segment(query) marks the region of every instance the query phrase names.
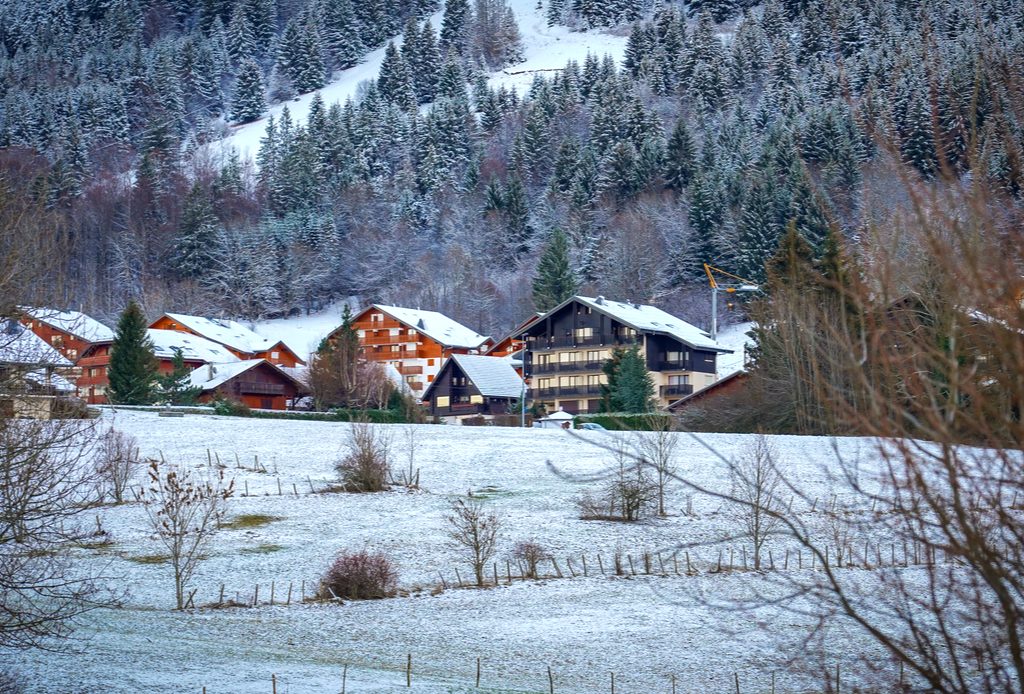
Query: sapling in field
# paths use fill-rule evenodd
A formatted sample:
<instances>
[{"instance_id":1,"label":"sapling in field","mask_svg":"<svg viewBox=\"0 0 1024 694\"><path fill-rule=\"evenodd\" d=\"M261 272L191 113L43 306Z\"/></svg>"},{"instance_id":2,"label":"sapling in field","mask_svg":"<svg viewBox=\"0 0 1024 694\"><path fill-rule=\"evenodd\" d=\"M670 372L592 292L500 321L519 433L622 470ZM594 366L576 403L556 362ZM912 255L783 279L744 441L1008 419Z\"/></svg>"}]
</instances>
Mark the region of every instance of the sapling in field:
<instances>
[{"instance_id":1,"label":"sapling in field","mask_svg":"<svg viewBox=\"0 0 1024 694\"><path fill-rule=\"evenodd\" d=\"M776 466L777 453L766 435L758 434L739 456L730 469L735 513L746 535L753 544L753 554L754 570L760 570L762 549L768 537L779 530L782 507L779 498L779 490L782 480Z\"/></svg>"},{"instance_id":2,"label":"sapling in field","mask_svg":"<svg viewBox=\"0 0 1024 694\"><path fill-rule=\"evenodd\" d=\"M473 500L467 502L460 499L453 504L450 512L446 519L448 523L448 534L453 544L468 557L473 567L477 586L481 588L484 584L485 568L494 555L501 526L501 522L496 514L486 511L481 502Z\"/></svg>"},{"instance_id":3,"label":"sapling in field","mask_svg":"<svg viewBox=\"0 0 1024 694\"><path fill-rule=\"evenodd\" d=\"M186 587L225 515L228 501L233 494L234 480L225 482L223 469L204 479L196 479L189 470L162 469L157 460L152 460L149 469L150 487L143 492L144 507L151 526L168 553L174 572L176 609L184 609L187 603Z\"/></svg>"},{"instance_id":4,"label":"sapling in field","mask_svg":"<svg viewBox=\"0 0 1024 694\"><path fill-rule=\"evenodd\" d=\"M142 464L137 439L130 434L111 428L99 437L97 454L95 464L103 495L110 494L116 504L124 503L124 496L134 472Z\"/></svg>"},{"instance_id":5,"label":"sapling in field","mask_svg":"<svg viewBox=\"0 0 1024 694\"><path fill-rule=\"evenodd\" d=\"M336 469L340 475L346 492L377 492L387 490L391 479L390 456L392 442L390 433L382 427L376 427L365 421L353 421L351 426L344 456L336 465Z\"/></svg>"}]
</instances>

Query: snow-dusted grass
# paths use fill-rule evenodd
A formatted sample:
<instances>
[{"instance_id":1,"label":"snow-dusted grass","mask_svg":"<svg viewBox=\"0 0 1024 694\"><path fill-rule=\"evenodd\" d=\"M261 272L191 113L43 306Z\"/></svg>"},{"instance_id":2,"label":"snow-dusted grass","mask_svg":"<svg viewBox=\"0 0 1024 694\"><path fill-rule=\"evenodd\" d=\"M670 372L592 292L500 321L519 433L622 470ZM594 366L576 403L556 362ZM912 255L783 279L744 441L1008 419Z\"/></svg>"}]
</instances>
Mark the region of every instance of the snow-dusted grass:
<instances>
[{"instance_id":1,"label":"snow-dusted grass","mask_svg":"<svg viewBox=\"0 0 1024 694\"><path fill-rule=\"evenodd\" d=\"M108 561L131 593L125 609L96 612L82 627L78 654L19 653L8 660L34 680L34 691L65 692L80 684L91 691L268 692L271 673L278 674L280 692L336 692L344 664L349 665L348 691L390 691L404 686L405 655L414 654L414 690L428 692L472 690L476 657L483 658L486 691L547 691L546 666L553 667L557 692L602 692L613 670L618 692L668 691L668 675L676 674L684 691L720 690L739 672L743 681L765 687L774 659L799 652L797 643L811 627L792 615L766 609L754 614L712 608L702 597L739 595L764 585L755 573L549 579L486 590L454 589L432 596L442 574L453 583L457 566L465 579L470 567L446 541L444 517L452 500L471 492L504 519L499 567L517 541L532 538L554 553L567 576L566 557L587 554L591 573L600 552L607 571L615 551L639 555L738 532L736 521L715 498L695 496L692 516L682 514L688 502L679 489L670 492L670 517L633 524L579 521L574 501L586 485L551 471L552 464L568 475L594 474L612 462L608 453L593 443L609 443L609 433L417 425L422 490L363 495L321 492L336 480L333 468L349 429L344 423L244 419L202 415L163 419L152 413L121 411L103 415L139 438L143 454L205 471L218 458L237 485L228 520L194 579L197 605L214 602L223 583L226 598L250 601L257 582L266 601L272 580L279 602L292 584L294 602L304 581L307 595L337 550L363 548L390 553L399 566L401 588L413 596L364 603L173 611L173 581L138 503L106 508L99 515L114 544L76 551L81 561L97 567ZM833 489L823 465L833 458L832 440L775 436L774 441L792 478L827 498ZM680 471L712 489L729 490L725 465L698 441L680 433ZM745 436L709 435L702 440L728 459L748 443ZM842 455L866 457L872 444L858 438L834 441ZM807 682L780 673L779 692ZM694 549L691 556L706 568L714 552ZM758 619L778 628L771 634L757 628ZM399 425L390 425L397 446L403 441ZM846 653L861 648L845 634ZM400 450L395 465L406 465Z\"/></svg>"}]
</instances>

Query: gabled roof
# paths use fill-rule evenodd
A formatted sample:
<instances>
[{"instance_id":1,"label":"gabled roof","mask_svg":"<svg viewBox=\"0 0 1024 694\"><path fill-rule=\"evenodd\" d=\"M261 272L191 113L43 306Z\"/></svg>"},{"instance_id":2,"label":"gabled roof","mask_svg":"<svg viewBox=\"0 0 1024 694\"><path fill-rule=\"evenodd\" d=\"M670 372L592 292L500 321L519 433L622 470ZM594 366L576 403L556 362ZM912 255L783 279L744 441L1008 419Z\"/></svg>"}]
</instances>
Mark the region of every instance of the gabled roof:
<instances>
[{"instance_id":1,"label":"gabled roof","mask_svg":"<svg viewBox=\"0 0 1024 694\"><path fill-rule=\"evenodd\" d=\"M694 392L680 398L672 402L668 406L669 411L673 411L678 407L685 405L691 402L701 400L735 380L744 380L750 375L744 368L731 373L704 387Z\"/></svg>"},{"instance_id":2,"label":"gabled roof","mask_svg":"<svg viewBox=\"0 0 1024 694\"><path fill-rule=\"evenodd\" d=\"M424 335L447 347L475 349L480 347L491 338L481 335L445 315L438 312L374 304L371 308L389 315L393 318Z\"/></svg>"},{"instance_id":3,"label":"gabled roof","mask_svg":"<svg viewBox=\"0 0 1024 694\"><path fill-rule=\"evenodd\" d=\"M198 334L210 340L241 352L254 353L267 351L279 343L274 341L259 335L236 321L225 319L218 319L172 313L166 313L165 316Z\"/></svg>"},{"instance_id":4,"label":"gabled roof","mask_svg":"<svg viewBox=\"0 0 1024 694\"><path fill-rule=\"evenodd\" d=\"M520 339L526 329L535 323L545 315L545 313L536 313L518 325L515 329L498 340L487 350L488 355L507 341L512 342Z\"/></svg>"},{"instance_id":5,"label":"gabled roof","mask_svg":"<svg viewBox=\"0 0 1024 694\"><path fill-rule=\"evenodd\" d=\"M210 364L198 367L189 374L189 387L201 387L204 391L213 390L234 378L261 364L265 364L299 386L303 385L296 377L265 359L260 358L226 363Z\"/></svg>"},{"instance_id":6,"label":"gabled roof","mask_svg":"<svg viewBox=\"0 0 1024 694\"><path fill-rule=\"evenodd\" d=\"M76 311L63 311L47 308L21 307L23 312L34 319L47 324L56 329L74 336L84 341L91 343L113 341L115 332L110 328L84 313Z\"/></svg>"},{"instance_id":7,"label":"gabled roof","mask_svg":"<svg viewBox=\"0 0 1024 694\"><path fill-rule=\"evenodd\" d=\"M72 363L33 332L15 320L0 321L0 364L5 364L23 366L58 367L72 367Z\"/></svg>"},{"instance_id":8,"label":"gabled roof","mask_svg":"<svg viewBox=\"0 0 1024 694\"><path fill-rule=\"evenodd\" d=\"M58 374L49 372L45 369L38 369L24 373L25 380L37 386L44 388L52 388L56 393L71 394L76 393L76 388L74 384Z\"/></svg>"},{"instance_id":9,"label":"gabled roof","mask_svg":"<svg viewBox=\"0 0 1024 694\"><path fill-rule=\"evenodd\" d=\"M484 397L520 398L523 394L523 380L516 372L511 361L505 358L476 355L453 355L450 359L458 366L473 383Z\"/></svg>"},{"instance_id":10,"label":"gabled roof","mask_svg":"<svg viewBox=\"0 0 1024 694\"><path fill-rule=\"evenodd\" d=\"M154 352L158 358L173 359L176 348L181 350L184 361L200 361L206 363L224 363L241 361L234 354L222 345L207 339L187 333L172 330L148 329L147 334L154 346Z\"/></svg>"},{"instance_id":11,"label":"gabled roof","mask_svg":"<svg viewBox=\"0 0 1024 694\"><path fill-rule=\"evenodd\" d=\"M593 298L581 296L574 296L555 308L552 312L575 300L642 332L650 332L668 335L691 347L725 353L729 353L733 351L712 340L709 334L693 325L654 306L613 301L600 297Z\"/></svg>"}]
</instances>

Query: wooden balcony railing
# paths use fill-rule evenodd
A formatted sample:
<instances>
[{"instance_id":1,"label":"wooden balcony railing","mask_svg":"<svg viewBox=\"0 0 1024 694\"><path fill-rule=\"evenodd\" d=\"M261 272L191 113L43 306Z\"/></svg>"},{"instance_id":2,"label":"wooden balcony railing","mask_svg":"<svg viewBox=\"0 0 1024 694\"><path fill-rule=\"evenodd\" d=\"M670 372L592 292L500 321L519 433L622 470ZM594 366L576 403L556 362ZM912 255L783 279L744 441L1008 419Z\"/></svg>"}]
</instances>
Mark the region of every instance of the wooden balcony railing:
<instances>
[{"instance_id":1,"label":"wooden balcony railing","mask_svg":"<svg viewBox=\"0 0 1024 694\"><path fill-rule=\"evenodd\" d=\"M423 366L404 366L404 365L399 368L400 375L423 375Z\"/></svg>"},{"instance_id":2,"label":"wooden balcony railing","mask_svg":"<svg viewBox=\"0 0 1024 694\"><path fill-rule=\"evenodd\" d=\"M244 381L239 384L240 393L267 395L281 395L285 393L284 385L280 384Z\"/></svg>"},{"instance_id":3,"label":"wooden balcony railing","mask_svg":"<svg viewBox=\"0 0 1024 694\"><path fill-rule=\"evenodd\" d=\"M682 397L693 393L693 384L675 384L660 387L660 395L665 398L672 397Z\"/></svg>"}]
</instances>

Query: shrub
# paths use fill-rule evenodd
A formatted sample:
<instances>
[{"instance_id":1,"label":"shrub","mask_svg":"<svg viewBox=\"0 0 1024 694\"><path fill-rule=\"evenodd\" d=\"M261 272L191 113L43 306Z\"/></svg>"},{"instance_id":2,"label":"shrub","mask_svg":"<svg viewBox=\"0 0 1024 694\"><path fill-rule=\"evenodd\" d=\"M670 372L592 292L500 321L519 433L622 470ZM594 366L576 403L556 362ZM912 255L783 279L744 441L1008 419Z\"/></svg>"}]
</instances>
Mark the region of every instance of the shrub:
<instances>
[{"instance_id":1,"label":"shrub","mask_svg":"<svg viewBox=\"0 0 1024 694\"><path fill-rule=\"evenodd\" d=\"M333 562L321 580L318 595L322 599L340 598L353 600L386 598L394 595L397 585L397 569L393 562L387 555L380 553L373 553L364 550L356 552L342 552Z\"/></svg>"},{"instance_id":2,"label":"shrub","mask_svg":"<svg viewBox=\"0 0 1024 694\"><path fill-rule=\"evenodd\" d=\"M346 454L336 465L336 469L341 477L345 491L354 492L376 492L388 490L388 482L391 477L390 464L390 435L384 430L364 422L353 422L350 430Z\"/></svg>"},{"instance_id":3,"label":"shrub","mask_svg":"<svg viewBox=\"0 0 1024 694\"><path fill-rule=\"evenodd\" d=\"M124 496L134 472L141 463L137 439L130 434L111 428L100 437L98 452L95 465L102 484L104 493L108 492L113 496L115 503L120 504L124 502Z\"/></svg>"},{"instance_id":4,"label":"shrub","mask_svg":"<svg viewBox=\"0 0 1024 694\"><path fill-rule=\"evenodd\" d=\"M522 565L526 578L536 579L538 575L538 566L541 561L550 559L551 555L536 541L531 539L518 542L515 546L512 553L513 558Z\"/></svg>"},{"instance_id":5,"label":"shrub","mask_svg":"<svg viewBox=\"0 0 1024 694\"><path fill-rule=\"evenodd\" d=\"M213 402L214 414L229 416L241 416L246 417L251 416L252 412L248 406L241 402L219 398Z\"/></svg>"}]
</instances>

